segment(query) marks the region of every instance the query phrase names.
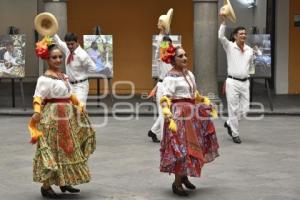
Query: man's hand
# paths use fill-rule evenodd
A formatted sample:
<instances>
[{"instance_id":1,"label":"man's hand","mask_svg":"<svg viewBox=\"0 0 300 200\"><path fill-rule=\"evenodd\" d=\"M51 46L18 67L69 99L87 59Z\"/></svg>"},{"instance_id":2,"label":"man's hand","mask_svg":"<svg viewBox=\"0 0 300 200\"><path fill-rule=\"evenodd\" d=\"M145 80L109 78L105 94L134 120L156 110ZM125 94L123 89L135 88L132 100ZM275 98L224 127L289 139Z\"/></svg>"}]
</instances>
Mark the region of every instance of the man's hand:
<instances>
[{"instance_id":1,"label":"man's hand","mask_svg":"<svg viewBox=\"0 0 300 200\"><path fill-rule=\"evenodd\" d=\"M224 23L225 25L226 15L220 12L219 15L220 21L223 25Z\"/></svg>"}]
</instances>

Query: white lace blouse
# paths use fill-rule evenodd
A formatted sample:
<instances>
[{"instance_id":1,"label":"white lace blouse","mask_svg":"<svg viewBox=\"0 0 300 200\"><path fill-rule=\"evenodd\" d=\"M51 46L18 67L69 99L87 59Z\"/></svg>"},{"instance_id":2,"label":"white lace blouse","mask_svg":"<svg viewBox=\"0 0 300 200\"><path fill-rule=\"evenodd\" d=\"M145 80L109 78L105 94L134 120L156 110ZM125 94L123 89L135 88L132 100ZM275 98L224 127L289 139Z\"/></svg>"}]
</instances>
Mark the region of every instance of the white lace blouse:
<instances>
[{"instance_id":1,"label":"white lace blouse","mask_svg":"<svg viewBox=\"0 0 300 200\"><path fill-rule=\"evenodd\" d=\"M61 98L69 98L71 95L71 87L69 81L65 81L52 77L43 75L38 78L38 79L34 95L34 97L41 97L42 99Z\"/></svg>"},{"instance_id":2,"label":"white lace blouse","mask_svg":"<svg viewBox=\"0 0 300 200\"><path fill-rule=\"evenodd\" d=\"M194 75L189 70L185 76L170 71L166 76L163 81L164 89L163 95L165 95L172 99L181 99L185 98L194 99L195 97L196 85Z\"/></svg>"}]
</instances>

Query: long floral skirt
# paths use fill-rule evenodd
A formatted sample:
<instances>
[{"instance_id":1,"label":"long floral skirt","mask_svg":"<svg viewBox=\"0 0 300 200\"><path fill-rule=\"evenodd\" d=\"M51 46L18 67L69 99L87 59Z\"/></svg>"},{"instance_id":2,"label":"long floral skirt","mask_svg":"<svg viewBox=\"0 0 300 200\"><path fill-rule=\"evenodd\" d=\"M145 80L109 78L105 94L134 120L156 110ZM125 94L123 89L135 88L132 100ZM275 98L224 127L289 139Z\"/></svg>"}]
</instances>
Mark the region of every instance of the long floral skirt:
<instances>
[{"instance_id":1,"label":"long floral skirt","mask_svg":"<svg viewBox=\"0 0 300 200\"><path fill-rule=\"evenodd\" d=\"M75 105L69 104L48 103L43 107L41 119L37 127L44 134L38 139L36 152L33 161L33 180L36 182L47 183L51 185L54 184L59 186L70 185L75 185L89 182L91 178L88 166L87 164L88 158L94 151L96 146L95 132L91 126L90 122L86 113L80 113Z\"/></svg>"},{"instance_id":2,"label":"long floral skirt","mask_svg":"<svg viewBox=\"0 0 300 200\"><path fill-rule=\"evenodd\" d=\"M172 105L172 110L173 118L177 126L177 132L175 133L169 130L169 122L165 120L163 134L163 138L161 142L161 147L160 151L161 155L160 170L162 172L172 173L183 176L200 177L202 168L204 164L212 161L219 156L218 151L219 146L218 143L214 125L212 121L209 117L211 107L201 104L195 104L190 102L186 102L179 102Z\"/></svg>"}]
</instances>

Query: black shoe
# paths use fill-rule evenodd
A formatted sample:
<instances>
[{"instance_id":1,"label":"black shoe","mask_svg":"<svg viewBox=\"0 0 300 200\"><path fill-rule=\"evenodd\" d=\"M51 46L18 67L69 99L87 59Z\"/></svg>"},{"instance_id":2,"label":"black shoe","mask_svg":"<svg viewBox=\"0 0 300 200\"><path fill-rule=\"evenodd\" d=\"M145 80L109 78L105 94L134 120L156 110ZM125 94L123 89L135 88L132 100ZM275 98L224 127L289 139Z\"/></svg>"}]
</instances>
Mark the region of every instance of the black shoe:
<instances>
[{"instance_id":1,"label":"black shoe","mask_svg":"<svg viewBox=\"0 0 300 200\"><path fill-rule=\"evenodd\" d=\"M175 181L172 185L172 187L173 193L174 193L180 196L188 196L188 194L183 188L181 184L178 186L175 184Z\"/></svg>"},{"instance_id":2,"label":"black shoe","mask_svg":"<svg viewBox=\"0 0 300 200\"><path fill-rule=\"evenodd\" d=\"M185 187L192 190L196 189L196 186L194 185L189 181L187 176L183 176L181 180Z\"/></svg>"},{"instance_id":3,"label":"black shoe","mask_svg":"<svg viewBox=\"0 0 300 200\"><path fill-rule=\"evenodd\" d=\"M58 197L58 195L54 192L52 188L50 187L46 189L42 186L41 188L41 192L42 196L48 198L57 199Z\"/></svg>"},{"instance_id":4,"label":"black shoe","mask_svg":"<svg viewBox=\"0 0 300 200\"><path fill-rule=\"evenodd\" d=\"M242 142L239 137L240 136L237 136L232 138L234 143L241 144L239 143L243 143Z\"/></svg>"},{"instance_id":5,"label":"black shoe","mask_svg":"<svg viewBox=\"0 0 300 200\"><path fill-rule=\"evenodd\" d=\"M60 186L60 188L63 193L67 191L71 193L79 193L80 191L80 189L75 188L71 186Z\"/></svg>"},{"instance_id":6,"label":"black shoe","mask_svg":"<svg viewBox=\"0 0 300 200\"><path fill-rule=\"evenodd\" d=\"M159 143L160 141L157 137L155 133L153 133L150 129L148 132L148 137L151 137L153 142L155 143Z\"/></svg>"},{"instance_id":7,"label":"black shoe","mask_svg":"<svg viewBox=\"0 0 300 200\"><path fill-rule=\"evenodd\" d=\"M227 123L226 121L224 124L225 129L226 128L227 128L227 132L230 137L232 137L232 129L231 128Z\"/></svg>"}]
</instances>

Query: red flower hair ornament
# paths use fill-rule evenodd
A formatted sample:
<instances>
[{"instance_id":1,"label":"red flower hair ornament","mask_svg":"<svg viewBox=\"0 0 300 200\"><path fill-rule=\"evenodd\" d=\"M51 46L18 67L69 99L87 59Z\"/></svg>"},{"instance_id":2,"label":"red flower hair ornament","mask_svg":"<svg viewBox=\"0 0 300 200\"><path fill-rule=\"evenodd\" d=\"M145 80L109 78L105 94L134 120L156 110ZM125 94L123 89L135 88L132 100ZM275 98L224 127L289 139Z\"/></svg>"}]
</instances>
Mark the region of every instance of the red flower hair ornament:
<instances>
[{"instance_id":1,"label":"red flower hair ornament","mask_svg":"<svg viewBox=\"0 0 300 200\"><path fill-rule=\"evenodd\" d=\"M164 62L168 64L171 63L172 58L175 56L175 52L176 48L168 41L163 41L160 46L160 59Z\"/></svg>"},{"instance_id":2,"label":"red flower hair ornament","mask_svg":"<svg viewBox=\"0 0 300 200\"><path fill-rule=\"evenodd\" d=\"M53 44L53 40L49 36L45 36L42 40L36 43L36 46L35 51L37 56L43 59L48 59L49 57L49 53L48 46L52 44Z\"/></svg>"}]
</instances>

